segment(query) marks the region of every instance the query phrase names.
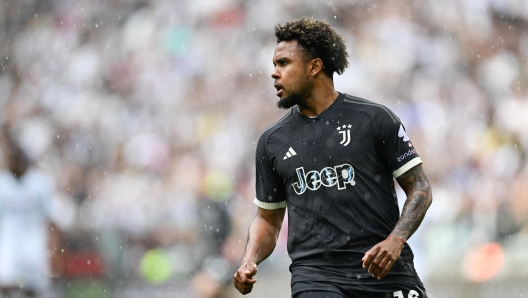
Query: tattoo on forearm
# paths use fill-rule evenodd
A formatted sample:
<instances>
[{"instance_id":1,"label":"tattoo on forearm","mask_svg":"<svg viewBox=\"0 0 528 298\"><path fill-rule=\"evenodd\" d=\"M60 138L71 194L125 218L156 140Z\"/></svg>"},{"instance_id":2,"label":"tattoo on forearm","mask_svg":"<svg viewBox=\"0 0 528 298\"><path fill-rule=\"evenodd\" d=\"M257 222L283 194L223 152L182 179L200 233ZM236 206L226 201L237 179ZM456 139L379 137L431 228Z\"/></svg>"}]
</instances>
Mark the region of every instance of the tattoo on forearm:
<instances>
[{"instance_id":1,"label":"tattoo on forearm","mask_svg":"<svg viewBox=\"0 0 528 298\"><path fill-rule=\"evenodd\" d=\"M407 199L403 208L402 214L393 232L393 233L406 239L409 239L413 233L417 230L423 219L427 210L432 202L432 192L427 178L421 165L415 167L397 179L407 195Z\"/></svg>"}]
</instances>

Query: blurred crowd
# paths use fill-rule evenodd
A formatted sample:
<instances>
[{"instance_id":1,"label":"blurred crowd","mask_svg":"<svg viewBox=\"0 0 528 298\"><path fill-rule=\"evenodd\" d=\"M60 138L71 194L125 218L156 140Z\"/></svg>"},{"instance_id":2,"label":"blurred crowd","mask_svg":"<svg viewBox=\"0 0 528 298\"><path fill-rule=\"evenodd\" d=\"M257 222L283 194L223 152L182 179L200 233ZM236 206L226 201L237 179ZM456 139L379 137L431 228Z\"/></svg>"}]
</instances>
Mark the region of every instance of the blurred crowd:
<instances>
[{"instance_id":1,"label":"blurred crowd","mask_svg":"<svg viewBox=\"0 0 528 298\"><path fill-rule=\"evenodd\" d=\"M10 0L0 2L0 124L6 126L33 163L53 178L56 190L53 218L62 234L62 253L91 252L101 258L101 276L110 280L141 278L157 284L176 279L189 280L196 297L216 297L230 280L243 253L247 228L256 211L254 204L254 151L259 135L286 112L278 109L271 75L275 24L303 16L326 20L345 38L351 66L334 80L337 90L385 104L399 115L422 159L433 188L433 205L412 242L423 279L461 276L478 281L479 277L466 273L473 266L466 256L486 243L499 243L506 257L497 278L523 274L528 277L528 98L528 2L521 0L427 0L339 1L189 0L167 1L132 0L90 1ZM154 266L148 252L164 256L170 267ZM283 229L277 253L281 262L287 262ZM63 264L54 266L54 277L65 277L71 268Z\"/></svg>"}]
</instances>

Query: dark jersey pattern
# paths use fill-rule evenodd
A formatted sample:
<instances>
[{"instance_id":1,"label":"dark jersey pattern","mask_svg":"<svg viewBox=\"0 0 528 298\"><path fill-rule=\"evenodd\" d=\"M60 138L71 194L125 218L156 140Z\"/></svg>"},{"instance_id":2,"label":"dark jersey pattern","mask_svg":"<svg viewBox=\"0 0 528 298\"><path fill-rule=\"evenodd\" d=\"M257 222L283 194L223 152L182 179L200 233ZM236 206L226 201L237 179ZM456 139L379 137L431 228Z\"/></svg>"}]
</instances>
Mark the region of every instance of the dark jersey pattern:
<instances>
[{"instance_id":1,"label":"dark jersey pattern","mask_svg":"<svg viewBox=\"0 0 528 298\"><path fill-rule=\"evenodd\" d=\"M256 198L254 202L261 208L272 209L287 207L289 220L288 251L291 258L292 284L298 281L317 281L342 282L363 289L384 289L383 285L397 284L422 285L413 267L413 254L407 243L403 249L400 258L385 278L379 281L375 279L363 268L361 259L366 251L386 238L393 230L399 218L399 212L393 177L397 177L421 162L398 117L385 107L367 100L340 93L335 102L314 119L303 115L294 107L278 122L263 133L259 140L256 155Z\"/></svg>"}]
</instances>

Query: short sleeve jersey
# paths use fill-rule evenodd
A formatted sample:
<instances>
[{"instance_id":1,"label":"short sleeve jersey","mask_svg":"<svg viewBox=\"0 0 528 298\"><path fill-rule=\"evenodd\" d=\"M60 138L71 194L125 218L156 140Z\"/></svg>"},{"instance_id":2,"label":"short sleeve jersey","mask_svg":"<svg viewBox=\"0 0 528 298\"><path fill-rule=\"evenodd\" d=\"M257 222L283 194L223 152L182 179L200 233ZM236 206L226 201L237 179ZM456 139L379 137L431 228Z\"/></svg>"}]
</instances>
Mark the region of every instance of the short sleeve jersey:
<instances>
[{"instance_id":1,"label":"short sleeve jersey","mask_svg":"<svg viewBox=\"0 0 528 298\"><path fill-rule=\"evenodd\" d=\"M386 238L393 230L399 218L399 212L393 177L396 178L422 162L398 117L386 107L367 100L340 93L338 97L328 108L315 118L304 116L295 106L280 120L261 135L256 152L256 193L255 204L264 209L288 208L288 252L292 260L292 284L298 281L341 281L358 285L362 288L394 283L421 284L414 269L412 252L407 243L403 248L400 259L385 278L379 281L362 268L362 258L365 252Z\"/></svg>"}]
</instances>

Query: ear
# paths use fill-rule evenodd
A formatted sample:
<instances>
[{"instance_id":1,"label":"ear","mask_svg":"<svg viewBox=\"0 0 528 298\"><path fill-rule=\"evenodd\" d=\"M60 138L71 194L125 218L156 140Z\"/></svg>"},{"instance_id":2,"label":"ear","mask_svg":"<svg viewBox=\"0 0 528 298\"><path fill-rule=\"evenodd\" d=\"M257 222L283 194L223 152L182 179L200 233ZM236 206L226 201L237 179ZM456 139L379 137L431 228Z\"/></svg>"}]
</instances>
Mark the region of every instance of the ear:
<instances>
[{"instance_id":1,"label":"ear","mask_svg":"<svg viewBox=\"0 0 528 298\"><path fill-rule=\"evenodd\" d=\"M321 59L320 58L316 58L310 61L310 75L313 76L317 75L322 69L323 67L323 63Z\"/></svg>"}]
</instances>

